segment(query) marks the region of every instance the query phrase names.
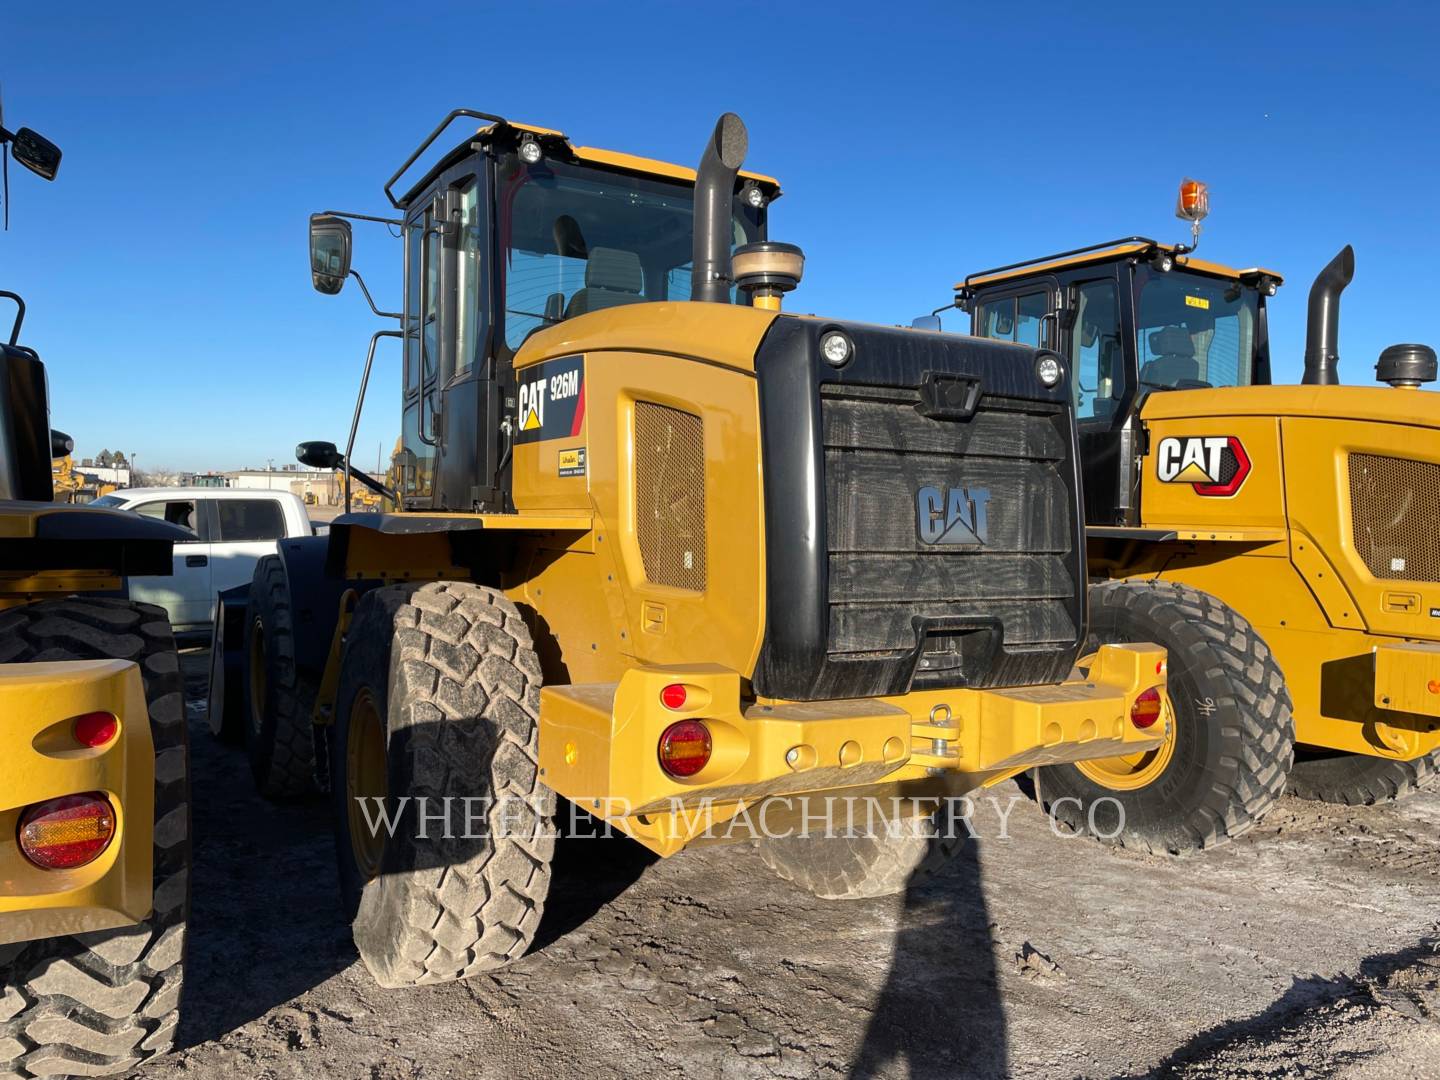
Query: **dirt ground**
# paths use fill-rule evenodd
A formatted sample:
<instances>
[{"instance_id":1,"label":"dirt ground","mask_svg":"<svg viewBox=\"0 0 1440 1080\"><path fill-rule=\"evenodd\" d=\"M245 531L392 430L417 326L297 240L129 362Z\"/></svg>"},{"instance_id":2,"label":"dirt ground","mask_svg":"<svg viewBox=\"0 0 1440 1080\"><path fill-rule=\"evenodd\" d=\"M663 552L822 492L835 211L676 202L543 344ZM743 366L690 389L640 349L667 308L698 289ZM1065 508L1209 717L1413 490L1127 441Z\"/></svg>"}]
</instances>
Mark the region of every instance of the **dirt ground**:
<instances>
[{"instance_id":1,"label":"dirt ground","mask_svg":"<svg viewBox=\"0 0 1440 1080\"><path fill-rule=\"evenodd\" d=\"M331 836L323 803L274 808L255 797L242 753L218 746L193 701L195 859L189 969L179 1051L136 1072L135 1079L204 1078L690 1077L1110 1077L1440 1077L1440 791L1431 790L1396 806L1358 811L1286 800L1248 838L1200 858L1173 860L1108 851L1089 839L1057 837L1037 807L1006 784L974 816L980 838L939 878L890 899L839 903L815 900L773 877L750 848L709 847L660 863L623 838L561 840L554 885L536 948L506 971L458 984L400 992L377 989L358 960L338 912ZM186 656L192 691L204 683L205 654Z\"/></svg>"}]
</instances>

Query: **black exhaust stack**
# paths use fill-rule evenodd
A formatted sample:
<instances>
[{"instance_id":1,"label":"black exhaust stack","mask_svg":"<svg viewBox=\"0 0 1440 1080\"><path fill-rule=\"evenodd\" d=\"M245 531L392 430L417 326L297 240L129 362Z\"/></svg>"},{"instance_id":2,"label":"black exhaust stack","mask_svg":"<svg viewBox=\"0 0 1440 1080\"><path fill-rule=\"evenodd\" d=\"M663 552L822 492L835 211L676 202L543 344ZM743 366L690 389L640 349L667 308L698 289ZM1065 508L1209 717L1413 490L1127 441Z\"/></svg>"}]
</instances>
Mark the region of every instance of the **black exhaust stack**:
<instances>
[{"instance_id":1,"label":"black exhaust stack","mask_svg":"<svg viewBox=\"0 0 1440 1080\"><path fill-rule=\"evenodd\" d=\"M727 111L718 121L700 162L696 181L694 213L692 300L728 304L731 283L732 208L737 175L748 150L748 133L739 115Z\"/></svg>"},{"instance_id":2,"label":"black exhaust stack","mask_svg":"<svg viewBox=\"0 0 1440 1080\"><path fill-rule=\"evenodd\" d=\"M1304 374L1301 383L1305 385L1334 385L1339 383L1337 371L1340 294L1351 281L1354 273L1354 250L1347 244L1316 277L1309 294Z\"/></svg>"}]
</instances>

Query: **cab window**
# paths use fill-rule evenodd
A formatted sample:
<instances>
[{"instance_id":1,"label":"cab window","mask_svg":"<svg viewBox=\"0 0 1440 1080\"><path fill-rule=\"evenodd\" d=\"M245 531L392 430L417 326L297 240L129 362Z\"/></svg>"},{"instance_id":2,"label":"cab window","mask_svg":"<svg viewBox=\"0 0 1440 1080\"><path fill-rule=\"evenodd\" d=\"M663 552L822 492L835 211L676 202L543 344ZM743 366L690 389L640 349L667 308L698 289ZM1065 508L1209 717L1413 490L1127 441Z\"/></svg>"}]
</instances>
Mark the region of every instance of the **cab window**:
<instances>
[{"instance_id":1,"label":"cab window","mask_svg":"<svg viewBox=\"0 0 1440 1080\"><path fill-rule=\"evenodd\" d=\"M1137 353L1141 390L1244 386L1252 383L1258 299L1255 289L1176 270L1165 274L1149 273L1138 279L1137 330Z\"/></svg>"},{"instance_id":2,"label":"cab window","mask_svg":"<svg viewBox=\"0 0 1440 1080\"><path fill-rule=\"evenodd\" d=\"M1081 420L1110 420L1125 389L1123 348L1116 284L1111 278L1078 284L1074 293L1077 304L1072 362L1074 367L1073 391L1077 418Z\"/></svg>"},{"instance_id":3,"label":"cab window","mask_svg":"<svg viewBox=\"0 0 1440 1080\"><path fill-rule=\"evenodd\" d=\"M980 336L1038 347L1042 344L1043 321L1048 309L1047 292L1041 291L987 302L977 308L976 324Z\"/></svg>"},{"instance_id":4,"label":"cab window","mask_svg":"<svg viewBox=\"0 0 1440 1080\"><path fill-rule=\"evenodd\" d=\"M672 182L546 159L531 166L510 152L498 160L497 220L504 301L503 349L512 355L533 332L580 315L641 302L689 299L693 232L693 187L688 183ZM762 239L762 212L736 200L732 223L732 246Z\"/></svg>"}]
</instances>

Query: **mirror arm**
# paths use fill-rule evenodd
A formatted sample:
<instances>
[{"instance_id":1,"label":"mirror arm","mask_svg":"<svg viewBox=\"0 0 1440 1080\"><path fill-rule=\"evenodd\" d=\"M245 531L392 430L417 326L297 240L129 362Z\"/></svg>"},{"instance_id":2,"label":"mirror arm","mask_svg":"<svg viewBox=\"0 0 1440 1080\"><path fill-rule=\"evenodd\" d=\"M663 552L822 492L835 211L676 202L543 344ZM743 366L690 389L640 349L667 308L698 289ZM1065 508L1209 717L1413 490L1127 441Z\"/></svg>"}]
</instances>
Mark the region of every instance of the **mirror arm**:
<instances>
[{"instance_id":1,"label":"mirror arm","mask_svg":"<svg viewBox=\"0 0 1440 1080\"><path fill-rule=\"evenodd\" d=\"M399 506L399 498L397 493L355 467L347 459L341 462L341 467L345 470L346 478L346 512L349 513L350 489L349 479L352 477L377 494L392 501L395 505Z\"/></svg>"},{"instance_id":2,"label":"mirror arm","mask_svg":"<svg viewBox=\"0 0 1440 1080\"><path fill-rule=\"evenodd\" d=\"M346 474L344 489L344 504L346 513L350 513L351 492L350 477L352 473L350 462L377 344L382 337L401 338L403 334L397 330L381 330L372 335L362 376L343 461ZM359 478L361 482L385 495L389 491L381 485L377 486L362 474ZM392 501L399 507L399 498L392 495Z\"/></svg>"},{"instance_id":3,"label":"mirror arm","mask_svg":"<svg viewBox=\"0 0 1440 1080\"><path fill-rule=\"evenodd\" d=\"M379 223L402 228L405 222L401 219L394 219L362 214L329 210L325 210L320 213L326 216L331 216L353 220Z\"/></svg>"},{"instance_id":4,"label":"mirror arm","mask_svg":"<svg viewBox=\"0 0 1440 1080\"><path fill-rule=\"evenodd\" d=\"M358 271L351 269L350 274L358 283L372 312L379 317L390 318L399 320L403 317L401 313L395 313L382 311L377 308L365 283Z\"/></svg>"}]
</instances>

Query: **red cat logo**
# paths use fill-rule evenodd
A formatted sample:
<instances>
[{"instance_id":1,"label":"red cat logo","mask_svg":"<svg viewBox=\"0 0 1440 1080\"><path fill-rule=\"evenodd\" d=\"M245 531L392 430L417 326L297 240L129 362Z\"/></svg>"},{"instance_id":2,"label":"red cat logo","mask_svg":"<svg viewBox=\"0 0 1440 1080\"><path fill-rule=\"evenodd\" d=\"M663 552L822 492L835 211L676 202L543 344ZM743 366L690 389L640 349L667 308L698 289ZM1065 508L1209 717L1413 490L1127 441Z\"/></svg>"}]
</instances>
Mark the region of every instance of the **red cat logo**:
<instances>
[{"instance_id":1,"label":"red cat logo","mask_svg":"<svg viewBox=\"0 0 1440 1080\"><path fill-rule=\"evenodd\" d=\"M1197 495L1215 497L1233 496L1239 491L1251 469L1251 462L1239 438L1232 436L1192 436L1188 437L1168 437L1161 440L1157 448L1157 477L1161 482L1190 484Z\"/></svg>"}]
</instances>

